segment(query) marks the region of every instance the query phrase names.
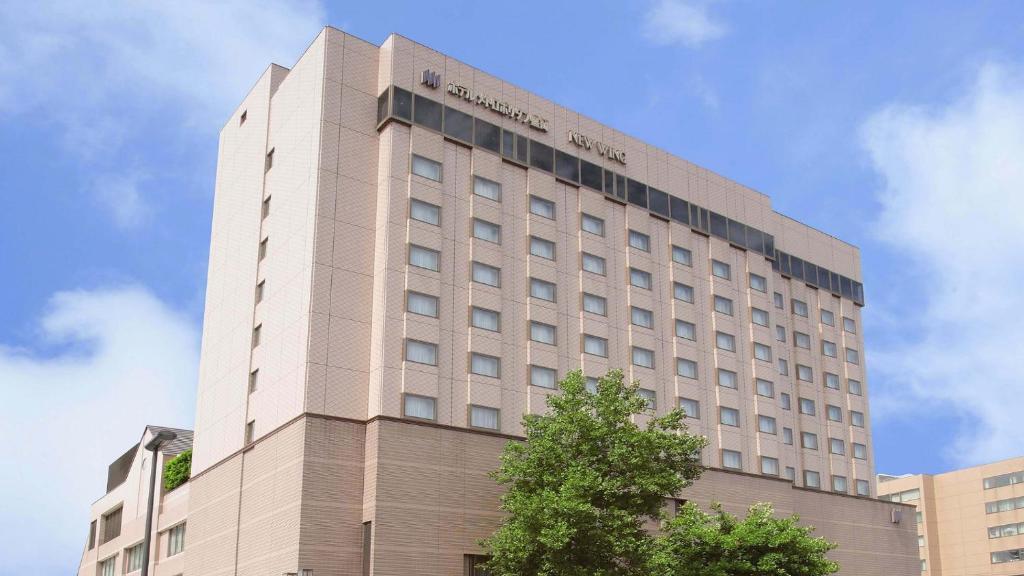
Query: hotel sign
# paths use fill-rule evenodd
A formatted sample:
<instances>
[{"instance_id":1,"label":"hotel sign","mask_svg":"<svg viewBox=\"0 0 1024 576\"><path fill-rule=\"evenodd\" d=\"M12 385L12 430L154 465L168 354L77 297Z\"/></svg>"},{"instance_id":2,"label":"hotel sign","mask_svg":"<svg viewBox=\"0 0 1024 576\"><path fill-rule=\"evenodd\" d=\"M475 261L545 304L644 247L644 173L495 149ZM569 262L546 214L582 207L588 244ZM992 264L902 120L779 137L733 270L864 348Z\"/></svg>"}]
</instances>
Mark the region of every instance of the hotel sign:
<instances>
[{"instance_id":1,"label":"hotel sign","mask_svg":"<svg viewBox=\"0 0 1024 576\"><path fill-rule=\"evenodd\" d=\"M626 164L626 151L617 149L605 143L596 140L572 130L568 130L568 137L569 142L587 150L596 150L598 154L612 160L614 160L624 165Z\"/></svg>"},{"instance_id":2,"label":"hotel sign","mask_svg":"<svg viewBox=\"0 0 1024 576\"><path fill-rule=\"evenodd\" d=\"M549 121L537 115L529 113L513 106L508 102L496 99L483 94L473 92L464 86L449 82L446 87L448 93L486 108L529 126L534 129L544 132L549 131Z\"/></svg>"}]
</instances>

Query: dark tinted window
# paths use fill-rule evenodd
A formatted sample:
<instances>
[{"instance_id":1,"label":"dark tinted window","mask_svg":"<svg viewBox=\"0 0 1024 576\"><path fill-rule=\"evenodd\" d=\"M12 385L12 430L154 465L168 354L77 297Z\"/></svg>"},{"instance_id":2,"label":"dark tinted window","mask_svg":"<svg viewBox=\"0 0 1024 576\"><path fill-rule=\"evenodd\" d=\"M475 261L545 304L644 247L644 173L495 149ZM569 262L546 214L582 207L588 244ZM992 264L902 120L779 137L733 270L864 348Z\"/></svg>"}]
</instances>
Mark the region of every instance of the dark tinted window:
<instances>
[{"instance_id":1,"label":"dark tinted window","mask_svg":"<svg viewBox=\"0 0 1024 576\"><path fill-rule=\"evenodd\" d=\"M791 276L790 258L788 254L780 253L779 258L779 269L782 274L789 276Z\"/></svg>"},{"instance_id":2,"label":"dark tinted window","mask_svg":"<svg viewBox=\"0 0 1024 576\"><path fill-rule=\"evenodd\" d=\"M526 164L528 160L528 139L525 137L520 135L516 135L516 160L524 164Z\"/></svg>"},{"instance_id":3,"label":"dark tinted window","mask_svg":"<svg viewBox=\"0 0 1024 576\"><path fill-rule=\"evenodd\" d=\"M615 189L614 185L615 181L615 174L610 171L604 171L604 193L615 196Z\"/></svg>"},{"instance_id":4,"label":"dark tinted window","mask_svg":"<svg viewBox=\"0 0 1024 576\"><path fill-rule=\"evenodd\" d=\"M581 160L581 168L580 179L582 185L598 191L602 191L602 168L599 166L583 160Z\"/></svg>"},{"instance_id":5,"label":"dark tinted window","mask_svg":"<svg viewBox=\"0 0 1024 576\"><path fill-rule=\"evenodd\" d=\"M712 211L710 214L710 233L715 236L722 238L728 238L727 231L727 219L723 216Z\"/></svg>"},{"instance_id":6,"label":"dark tinted window","mask_svg":"<svg viewBox=\"0 0 1024 576\"><path fill-rule=\"evenodd\" d=\"M435 130L440 132L442 128L442 105L426 98L416 95L415 97L414 118L414 122Z\"/></svg>"},{"instance_id":7,"label":"dark tinted window","mask_svg":"<svg viewBox=\"0 0 1024 576\"><path fill-rule=\"evenodd\" d=\"M444 131L445 134L468 143L472 143L473 123L473 117L469 115L450 107L445 106Z\"/></svg>"},{"instance_id":8,"label":"dark tinted window","mask_svg":"<svg viewBox=\"0 0 1024 576\"><path fill-rule=\"evenodd\" d=\"M801 259L790 256L790 263L791 273L794 278L803 279L804 275L803 261Z\"/></svg>"},{"instance_id":9,"label":"dark tinted window","mask_svg":"<svg viewBox=\"0 0 1024 576\"><path fill-rule=\"evenodd\" d=\"M515 134L508 131L502 131L502 156L509 158L515 158L515 152L514 148L515 140Z\"/></svg>"},{"instance_id":10,"label":"dark tinted window","mask_svg":"<svg viewBox=\"0 0 1024 576\"><path fill-rule=\"evenodd\" d=\"M559 150L555 150L555 172L556 176L569 181L578 183L580 180L579 158Z\"/></svg>"},{"instance_id":11,"label":"dark tinted window","mask_svg":"<svg viewBox=\"0 0 1024 576\"><path fill-rule=\"evenodd\" d=\"M763 240L763 234L761 231L748 227L747 230L747 241L746 246L750 249L762 254L764 253Z\"/></svg>"},{"instance_id":12,"label":"dark tinted window","mask_svg":"<svg viewBox=\"0 0 1024 576\"><path fill-rule=\"evenodd\" d=\"M377 120L378 124L384 120L389 115L390 95L390 90L386 90L380 94L378 101Z\"/></svg>"},{"instance_id":13,"label":"dark tinted window","mask_svg":"<svg viewBox=\"0 0 1024 576\"><path fill-rule=\"evenodd\" d=\"M662 216L668 218L670 214L669 202L669 198L668 194L659 190L653 188L649 188L648 193L649 209L654 213Z\"/></svg>"},{"instance_id":14,"label":"dark tinted window","mask_svg":"<svg viewBox=\"0 0 1024 576\"><path fill-rule=\"evenodd\" d=\"M670 199L670 213L672 219L685 224L689 224L689 206L687 202L677 197L671 196Z\"/></svg>"},{"instance_id":15,"label":"dark tinted window","mask_svg":"<svg viewBox=\"0 0 1024 576\"><path fill-rule=\"evenodd\" d=\"M392 113L397 117L412 121L412 93L400 88L394 87Z\"/></svg>"},{"instance_id":16,"label":"dark tinted window","mask_svg":"<svg viewBox=\"0 0 1024 576\"><path fill-rule=\"evenodd\" d=\"M474 144L488 150L495 152L500 152L501 136L501 129L497 126L476 118L475 123Z\"/></svg>"},{"instance_id":17,"label":"dark tinted window","mask_svg":"<svg viewBox=\"0 0 1024 576\"><path fill-rule=\"evenodd\" d=\"M769 234L764 234L764 246L765 244L764 254L772 258L776 257L775 256L774 237Z\"/></svg>"},{"instance_id":18,"label":"dark tinted window","mask_svg":"<svg viewBox=\"0 0 1024 576\"><path fill-rule=\"evenodd\" d=\"M625 200L626 196L626 179L623 175L615 174L615 196L621 199Z\"/></svg>"},{"instance_id":19,"label":"dark tinted window","mask_svg":"<svg viewBox=\"0 0 1024 576\"><path fill-rule=\"evenodd\" d=\"M640 182L630 179L628 182L628 202L643 207L647 208L647 189L646 185Z\"/></svg>"},{"instance_id":20,"label":"dark tinted window","mask_svg":"<svg viewBox=\"0 0 1024 576\"><path fill-rule=\"evenodd\" d=\"M746 226L734 220L728 219L728 240L735 245L746 247Z\"/></svg>"},{"instance_id":21,"label":"dark tinted window","mask_svg":"<svg viewBox=\"0 0 1024 576\"><path fill-rule=\"evenodd\" d=\"M551 172L553 171L553 148L535 141L530 140L529 166Z\"/></svg>"}]
</instances>

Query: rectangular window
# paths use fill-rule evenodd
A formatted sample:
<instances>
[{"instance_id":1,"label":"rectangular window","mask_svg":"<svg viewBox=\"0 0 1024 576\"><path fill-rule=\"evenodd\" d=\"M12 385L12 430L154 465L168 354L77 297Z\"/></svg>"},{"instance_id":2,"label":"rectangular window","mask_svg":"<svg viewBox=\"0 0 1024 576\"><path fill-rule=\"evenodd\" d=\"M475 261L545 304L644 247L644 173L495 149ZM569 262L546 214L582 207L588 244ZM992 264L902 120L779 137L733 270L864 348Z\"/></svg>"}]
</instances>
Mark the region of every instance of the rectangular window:
<instances>
[{"instance_id":1,"label":"rectangular window","mask_svg":"<svg viewBox=\"0 0 1024 576\"><path fill-rule=\"evenodd\" d=\"M767 281L765 277L753 273L749 273L749 284L751 289L759 292L766 293L767 289Z\"/></svg>"},{"instance_id":2,"label":"rectangular window","mask_svg":"<svg viewBox=\"0 0 1024 576\"><path fill-rule=\"evenodd\" d=\"M251 372L249 378L249 384L248 389L250 394L251 394L258 390L258 386L259 370L257 369Z\"/></svg>"},{"instance_id":3,"label":"rectangular window","mask_svg":"<svg viewBox=\"0 0 1024 576\"><path fill-rule=\"evenodd\" d=\"M818 438L815 433L805 432L801 432L801 446L806 449L818 450Z\"/></svg>"},{"instance_id":4,"label":"rectangular window","mask_svg":"<svg viewBox=\"0 0 1024 576\"><path fill-rule=\"evenodd\" d=\"M438 317L439 301L437 297L412 291L407 291L407 297L406 308L409 313L436 318Z\"/></svg>"},{"instance_id":5,"label":"rectangular window","mask_svg":"<svg viewBox=\"0 0 1024 576\"><path fill-rule=\"evenodd\" d=\"M840 386L839 376L835 374L826 372L824 375L824 379L825 387L831 389L839 390Z\"/></svg>"},{"instance_id":6,"label":"rectangular window","mask_svg":"<svg viewBox=\"0 0 1024 576\"><path fill-rule=\"evenodd\" d=\"M692 304L694 301L694 291L693 287L688 285L677 282L673 283L673 290L674 298Z\"/></svg>"},{"instance_id":7,"label":"rectangular window","mask_svg":"<svg viewBox=\"0 0 1024 576\"><path fill-rule=\"evenodd\" d=\"M436 420L436 400L435 398L405 393L403 399L403 411L405 417L432 420Z\"/></svg>"},{"instance_id":8,"label":"rectangular window","mask_svg":"<svg viewBox=\"0 0 1024 576\"><path fill-rule=\"evenodd\" d=\"M868 480L856 480L856 491L857 495L862 496L870 496L870 486Z\"/></svg>"},{"instance_id":9,"label":"rectangular window","mask_svg":"<svg viewBox=\"0 0 1024 576\"><path fill-rule=\"evenodd\" d=\"M772 360L772 356L771 347L767 345L754 342L754 357L758 360L769 362L773 361Z\"/></svg>"},{"instance_id":10,"label":"rectangular window","mask_svg":"<svg viewBox=\"0 0 1024 576\"><path fill-rule=\"evenodd\" d=\"M491 266L475 261L471 265L471 269L472 281L494 287L500 287L501 283L501 272L499 268Z\"/></svg>"},{"instance_id":11,"label":"rectangular window","mask_svg":"<svg viewBox=\"0 0 1024 576\"><path fill-rule=\"evenodd\" d=\"M776 418L764 415L758 415L758 428L760 432L773 435L777 434L777 429Z\"/></svg>"},{"instance_id":12,"label":"rectangular window","mask_svg":"<svg viewBox=\"0 0 1024 576\"><path fill-rule=\"evenodd\" d=\"M777 476L779 475L779 463L778 459L766 456L761 456L761 472L766 475Z\"/></svg>"},{"instance_id":13,"label":"rectangular window","mask_svg":"<svg viewBox=\"0 0 1024 576\"><path fill-rule=\"evenodd\" d=\"M780 325L776 325L776 340L780 342L787 342L786 334L786 330L784 326Z\"/></svg>"},{"instance_id":14,"label":"rectangular window","mask_svg":"<svg viewBox=\"0 0 1024 576\"><path fill-rule=\"evenodd\" d=\"M859 354L857 350L850 348L845 348L845 358L847 363L855 364L859 364Z\"/></svg>"},{"instance_id":15,"label":"rectangular window","mask_svg":"<svg viewBox=\"0 0 1024 576\"><path fill-rule=\"evenodd\" d=\"M583 293L583 311L603 316L607 316L607 306L606 299L603 297L587 293Z\"/></svg>"},{"instance_id":16,"label":"rectangular window","mask_svg":"<svg viewBox=\"0 0 1024 576\"><path fill-rule=\"evenodd\" d=\"M729 264L716 260L712 260L712 272L713 276L727 280L731 280L731 268Z\"/></svg>"},{"instance_id":17,"label":"rectangular window","mask_svg":"<svg viewBox=\"0 0 1024 576\"><path fill-rule=\"evenodd\" d=\"M867 460L867 452L866 445L858 443L853 443L853 457L856 459Z\"/></svg>"},{"instance_id":18,"label":"rectangular window","mask_svg":"<svg viewBox=\"0 0 1024 576\"><path fill-rule=\"evenodd\" d=\"M595 395L598 391L599 378L589 376L585 378L585 382L586 390Z\"/></svg>"},{"instance_id":19,"label":"rectangular window","mask_svg":"<svg viewBox=\"0 0 1024 576\"><path fill-rule=\"evenodd\" d=\"M437 272L440 264L440 255L438 251L417 245L409 244L408 263L412 266Z\"/></svg>"},{"instance_id":20,"label":"rectangular window","mask_svg":"<svg viewBox=\"0 0 1024 576\"><path fill-rule=\"evenodd\" d=\"M795 481L795 468L791 467L785 467L784 472L784 478L785 478L791 481Z\"/></svg>"},{"instance_id":21,"label":"rectangular window","mask_svg":"<svg viewBox=\"0 0 1024 576\"><path fill-rule=\"evenodd\" d=\"M844 440L836 438L829 438L829 450L830 454L841 455L845 455L845 444Z\"/></svg>"},{"instance_id":22,"label":"rectangular window","mask_svg":"<svg viewBox=\"0 0 1024 576\"><path fill-rule=\"evenodd\" d=\"M815 471L805 470L804 473L804 486L809 488L820 489L820 477L819 473Z\"/></svg>"},{"instance_id":23,"label":"rectangular window","mask_svg":"<svg viewBox=\"0 0 1024 576\"><path fill-rule=\"evenodd\" d=\"M605 234L605 224L603 219L585 213L581 213L581 230L588 233L603 237Z\"/></svg>"},{"instance_id":24,"label":"rectangular window","mask_svg":"<svg viewBox=\"0 0 1024 576\"><path fill-rule=\"evenodd\" d=\"M761 396L770 398L774 397L774 386L772 382L758 377L755 381L756 385L756 393Z\"/></svg>"},{"instance_id":25,"label":"rectangular window","mask_svg":"<svg viewBox=\"0 0 1024 576\"><path fill-rule=\"evenodd\" d=\"M1019 484L1024 484L1024 471L1021 471L989 477L983 479L983 489L990 489Z\"/></svg>"},{"instance_id":26,"label":"rectangular window","mask_svg":"<svg viewBox=\"0 0 1024 576\"><path fill-rule=\"evenodd\" d=\"M690 418L699 419L700 417L700 404L697 400L686 398L679 398L679 407L683 410L685 415Z\"/></svg>"},{"instance_id":27,"label":"rectangular window","mask_svg":"<svg viewBox=\"0 0 1024 576\"><path fill-rule=\"evenodd\" d=\"M478 218L474 218L472 232L474 238L501 245L501 226Z\"/></svg>"},{"instance_id":28,"label":"rectangular window","mask_svg":"<svg viewBox=\"0 0 1024 576\"><path fill-rule=\"evenodd\" d=\"M787 445L793 445L794 441L793 436L793 430L787 427L783 427L783 443Z\"/></svg>"},{"instance_id":29,"label":"rectangular window","mask_svg":"<svg viewBox=\"0 0 1024 576\"><path fill-rule=\"evenodd\" d=\"M255 326L252 333L251 342L251 347L254 349L260 345L261 340L262 324Z\"/></svg>"},{"instance_id":30,"label":"rectangular window","mask_svg":"<svg viewBox=\"0 0 1024 576\"><path fill-rule=\"evenodd\" d=\"M555 206L554 202L531 195L529 197L529 209L530 213L549 219L554 220L556 215Z\"/></svg>"},{"instance_id":31,"label":"rectangular window","mask_svg":"<svg viewBox=\"0 0 1024 576\"><path fill-rule=\"evenodd\" d=\"M692 266L692 252L688 249L673 244L671 254L672 260L676 263L687 266Z\"/></svg>"},{"instance_id":32,"label":"rectangular window","mask_svg":"<svg viewBox=\"0 0 1024 576\"><path fill-rule=\"evenodd\" d=\"M651 350L634 346L631 351L632 365L649 368L654 368L654 352Z\"/></svg>"},{"instance_id":33,"label":"rectangular window","mask_svg":"<svg viewBox=\"0 0 1024 576\"><path fill-rule=\"evenodd\" d=\"M493 356L476 353L471 353L470 358L470 372L473 374L495 378L500 378L500 359Z\"/></svg>"},{"instance_id":34,"label":"rectangular window","mask_svg":"<svg viewBox=\"0 0 1024 576\"><path fill-rule=\"evenodd\" d=\"M733 304L732 300L721 296L714 296L714 308L716 312L731 316L733 315Z\"/></svg>"},{"instance_id":35,"label":"rectangular window","mask_svg":"<svg viewBox=\"0 0 1024 576\"><path fill-rule=\"evenodd\" d=\"M240 116L239 120L239 124L240 126L244 124L247 118L247 110L244 110Z\"/></svg>"},{"instance_id":36,"label":"rectangular window","mask_svg":"<svg viewBox=\"0 0 1024 576\"><path fill-rule=\"evenodd\" d=\"M654 390L640 388L636 391L638 395L645 400L646 404L645 405L647 410L654 410L657 408L656 393Z\"/></svg>"},{"instance_id":37,"label":"rectangular window","mask_svg":"<svg viewBox=\"0 0 1024 576\"><path fill-rule=\"evenodd\" d=\"M535 236L530 236L530 254L542 258L550 260L555 260L555 243Z\"/></svg>"},{"instance_id":38,"label":"rectangular window","mask_svg":"<svg viewBox=\"0 0 1024 576\"><path fill-rule=\"evenodd\" d=\"M1024 522L1020 522L991 527L988 530L988 537L991 539L997 538L1010 537L1024 534Z\"/></svg>"},{"instance_id":39,"label":"rectangular window","mask_svg":"<svg viewBox=\"0 0 1024 576\"><path fill-rule=\"evenodd\" d=\"M716 333L716 347L720 349L735 352L736 349L734 336L720 331Z\"/></svg>"},{"instance_id":40,"label":"rectangular window","mask_svg":"<svg viewBox=\"0 0 1024 576\"><path fill-rule=\"evenodd\" d=\"M644 271L634 268L630 268L630 284L633 286L644 289L650 290L652 282L651 275L649 272Z\"/></svg>"},{"instance_id":41,"label":"rectangular window","mask_svg":"<svg viewBox=\"0 0 1024 576\"><path fill-rule=\"evenodd\" d=\"M821 323L830 326L835 326L835 317L833 313L829 310L821 309L820 312Z\"/></svg>"},{"instance_id":42,"label":"rectangular window","mask_svg":"<svg viewBox=\"0 0 1024 576\"><path fill-rule=\"evenodd\" d=\"M986 512L987 514L1010 511L1018 509L1024 508L1024 496L1020 497L987 502L986 505Z\"/></svg>"},{"instance_id":43,"label":"rectangular window","mask_svg":"<svg viewBox=\"0 0 1024 576\"><path fill-rule=\"evenodd\" d=\"M275 151L273 147L265 156L265 172L269 171L273 167L273 163Z\"/></svg>"},{"instance_id":44,"label":"rectangular window","mask_svg":"<svg viewBox=\"0 0 1024 576\"><path fill-rule=\"evenodd\" d=\"M824 340L822 342L822 354L827 357L836 358L837 356L837 348L836 343Z\"/></svg>"},{"instance_id":45,"label":"rectangular window","mask_svg":"<svg viewBox=\"0 0 1024 576\"><path fill-rule=\"evenodd\" d=\"M758 325L766 327L769 325L769 315L767 311L761 309L755 308L751 308L751 319L752 323Z\"/></svg>"},{"instance_id":46,"label":"rectangular window","mask_svg":"<svg viewBox=\"0 0 1024 576\"><path fill-rule=\"evenodd\" d=\"M650 252L650 240L649 236L640 232L630 229L628 232L628 242L630 247L646 252Z\"/></svg>"},{"instance_id":47,"label":"rectangular window","mask_svg":"<svg viewBox=\"0 0 1024 576\"><path fill-rule=\"evenodd\" d=\"M737 380L737 372L732 371L721 368L717 369L717 381L719 386L735 389L738 387Z\"/></svg>"},{"instance_id":48,"label":"rectangular window","mask_svg":"<svg viewBox=\"0 0 1024 576\"><path fill-rule=\"evenodd\" d=\"M536 342L553 345L556 343L556 327L552 325L547 324L534 321L531 321L529 325L530 329L530 340Z\"/></svg>"},{"instance_id":49,"label":"rectangular window","mask_svg":"<svg viewBox=\"0 0 1024 576\"><path fill-rule=\"evenodd\" d=\"M725 407L720 407L720 424L736 427L740 427L739 411L733 408Z\"/></svg>"},{"instance_id":50,"label":"rectangular window","mask_svg":"<svg viewBox=\"0 0 1024 576\"><path fill-rule=\"evenodd\" d=\"M798 404L799 407L799 411L801 414L814 415L816 414L816 409L814 400L806 398L801 397Z\"/></svg>"},{"instance_id":51,"label":"rectangular window","mask_svg":"<svg viewBox=\"0 0 1024 576\"><path fill-rule=\"evenodd\" d=\"M426 158L415 154L412 155L411 171L413 174L435 181L440 182L442 178L442 167L441 163Z\"/></svg>"},{"instance_id":52,"label":"rectangular window","mask_svg":"<svg viewBox=\"0 0 1024 576\"><path fill-rule=\"evenodd\" d=\"M778 309L784 309L784 298L782 294L778 292L773 292L773 300L774 306Z\"/></svg>"},{"instance_id":53,"label":"rectangular window","mask_svg":"<svg viewBox=\"0 0 1024 576\"><path fill-rule=\"evenodd\" d=\"M809 382L813 382L813 370L808 366L797 364L797 379L803 381Z\"/></svg>"},{"instance_id":54,"label":"rectangular window","mask_svg":"<svg viewBox=\"0 0 1024 576\"><path fill-rule=\"evenodd\" d=\"M405 361L421 364L437 366L437 345L433 343L425 342L417 340L407 339L405 349Z\"/></svg>"},{"instance_id":55,"label":"rectangular window","mask_svg":"<svg viewBox=\"0 0 1024 576\"><path fill-rule=\"evenodd\" d=\"M859 396L863 395L862 389L862 385L860 381L852 379L848 379L848 390L850 394Z\"/></svg>"},{"instance_id":56,"label":"rectangular window","mask_svg":"<svg viewBox=\"0 0 1024 576\"><path fill-rule=\"evenodd\" d=\"M780 405L781 409L786 410L791 410L791 398L788 393L782 392L784 393L780 393Z\"/></svg>"},{"instance_id":57,"label":"rectangular window","mask_svg":"<svg viewBox=\"0 0 1024 576\"><path fill-rule=\"evenodd\" d=\"M440 226L440 207L436 205L415 199L410 199L410 219L437 226Z\"/></svg>"},{"instance_id":58,"label":"rectangular window","mask_svg":"<svg viewBox=\"0 0 1024 576\"><path fill-rule=\"evenodd\" d=\"M604 258L584 252L582 255L582 269L585 271L603 276L606 275L606 262Z\"/></svg>"},{"instance_id":59,"label":"rectangular window","mask_svg":"<svg viewBox=\"0 0 1024 576\"><path fill-rule=\"evenodd\" d=\"M681 358L677 358L676 362L677 368L677 375L688 378L695 379L697 378L697 362L690 360Z\"/></svg>"},{"instance_id":60,"label":"rectangular window","mask_svg":"<svg viewBox=\"0 0 1024 576\"><path fill-rule=\"evenodd\" d=\"M856 325L855 321L851 318L847 317L843 317L843 328L845 332L852 333L856 334Z\"/></svg>"},{"instance_id":61,"label":"rectangular window","mask_svg":"<svg viewBox=\"0 0 1024 576\"><path fill-rule=\"evenodd\" d=\"M839 406L827 405L827 420L835 422L842 422L842 417L843 411Z\"/></svg>"},{"instance_id":62,"label":"rectangular window","mask_svg":"<svg viewBox=\"0 0 1024 576\"><path fill-rule=\"evenodd\" d=\"M556 287L553 283L534 278L530 278L530 296L537 299L552 302L556 302Z\"/></svg>"},{"instance_id":63,"label":"rectangular window","mask_svg":"<svg viewBox=\"0 0 1024 576\"><path fill-rule=\"evenodd\" d=\"M246 424L244 432L244 444L248 445L254 442L255 436L255 420L251 420Z\"/></svg>"},{"instance_id":64,"label":"rectangular window","mask_svg":"<svg viewBox=\"0 0 1024 576\"><path fill-rule=\"evenodd\" d=\"M114 555L99 563L98 568L98 576L115 576L116 570L116 564L117 556Z\"/></svg>"},{"instance_id":65,"label":"rectangular window","mask_svg":"<svg viewBox=\"0 0 1024 576\"><path fill-rule=\"evenodd\" d=\"M470 322L472 327L478 328L495 332L500 332L500 312L473 306L471 309Z\"/></svg>"},{"instance_id":66,"label":"rectangular window","mask_svg":"<svg viewBox=\"0 0 1024 576\"><path fill-rule=\"evenodd\" d=\"M651 311L633 306L631 309L631 323L634 325L646 328L653 328L653 315Z\"/></svg>"},{"instance_id":67,"label":"rectangular window","mask_svg":"<svg viewBox=\"0 0 1024 576\"><path fill-rule=\"evenodd\" d=\"M470 405L470 427L496 430L500 430L500 414L498 409L489 407L474 405Z\"/></svg>"},{"instance_id":68,"label":"rectangular window","mask_svg":"<svg viewBox=\"0 0 1024 576\"><path fill-rule=\"evenodd\" d=\"M799 348L806 349L810 350L810 336L805 333L794 331L794 345Z\"/></svg>"},{"instance_id":69,"label":"rectangular window","mask_svg":"<svg viewBox=\"0 0 1024 576\"><path fill-rule=\"evenodd\" d=\"M530 365L530 384L539 387L551 389L555 389L557 382L555 369L533 365Z\"/></svg>"},{"instance_id":70,"label":"rectangular window","mask_svg":"<svg viewBox=\"0 0 1024 576\"><path fill-rule=\"evenodd\" d=\"M583 347L583 352L589 354L602 357L608 357L607 343L607 339L596 336L584 334Z\"/></svg>"},{"instance_id":71,"label":"rectangular window","mask_svg":"<svg viewBox=\"0 0 1024 576\"><path fill-rule=\"evenodd\" d=\"M675 320L675 332L677 337L683 338L688 340L695 341L695 326L693 323L682 320Z\"/></svg>"},{"instance_id":72,"label":"rectangular window","mask_svg":"<svg viewBox=\"0 0 1024 576\"><path fill-rule=\"evenodd\" d=\"M142 566L142 560L143 544L139 543L129 548L127 548L124 553L125 563L124 572L125 574L141 570Z\"/></svg>"},{"instance_id":73,"label":"rectangular window","mask_svg":"<svg viewBox=\"0 0 1024 576\"><path fill-rule=\"evenodd\" d=\"M255 295L255 301L257 304L263 301L264 296L265 284L265 280L261 280L256 286Z\"/></svg>"},{"instance_id":74,"label":"rectangular window","mask_svg":"<svg viewBox=\"0 0 1024 576\"><path fill-rule=\"evenodd\" d=\"M740 470L742 467L742 456L740 452L731 450L723 449L722 452L722 464L723 468Z\"/></svg>"},{"instance_id":75,"label":"rectangular window","mask_svg":"<svg viewBox=\"0 0 1024 576\"><path fill-rule=\"evenodd\" d=\"M497 202L501 202L502 192L502 187L500 183L478 176L473 176L473 190L474 194Z\"/></svg>"},{"instance_id":76,"label":"rectangular window","mask_svg":"<svg viewBox=\"0 0 1024 576\"><path fill-rule=\"evenodd\" d=\"M87 545L87 549L90 550L94 549L96 545L97 527L97 520L91 520L90 525L88 538Z\"/></svg>"},{"instance_id":77,"label":"rectangular window","mask_svg":"<svg viewBox=\"0 0 1024 576\"><path fill-rule=\"evenodd\" d=\"M847 478L844 476L832 475L832 491L839 493L848 493L848 487Z\"/></svg>"},{"instance_id":78,"label":"rectangular window","mask_svg":"<svg viewBox=\"0 0 1024 576\"><path fill-rule=\"evenodd\" d=\"M182 523L168 530L168 544L167 555L168 557L173 556L184 551L186 523Z\"/></svg>"},{"instance_id":79,"label":"rectangular window","mask_svg":"<svg viewBox=\"0 0 1024 576\"><path fill-rule=\"evenodd\" d=\"M850 410L850 416L851 424L856 427L864 427L864 415L862 412Z\"/></svg>"},{"instance_id":80,"label":"rectangular window","mask_svg":"<svg viewBox=\"0 0 1024 576\"><path fill-rule=\"evenodd\" d=\"M261 218L265 219L269 216L270 212L271 202L271 197L269 196L263 200L261 211Z\"/></svg>"},{"instance_id":81,"label":"rectangular window","mask_svg":"<svg viewBox=\"0 0 1024 576\"><path fill-rule=\"evenodd\" d=\"M806 302L796 299L791 299L792 306L792 310L793 314L804 317L808 317L808 308Z\"/></svg>"},{"instance_id":82,"label":"rectangular window","mask_svg":"<svg viewBox=\"0 0 1024 576\"><path fill-rule=\"evenodd\" d=\"M269 238L265 238L259 243L258 254L258 260L262 261L267 257L268 244Z\"/></svg>"}]
</instances>

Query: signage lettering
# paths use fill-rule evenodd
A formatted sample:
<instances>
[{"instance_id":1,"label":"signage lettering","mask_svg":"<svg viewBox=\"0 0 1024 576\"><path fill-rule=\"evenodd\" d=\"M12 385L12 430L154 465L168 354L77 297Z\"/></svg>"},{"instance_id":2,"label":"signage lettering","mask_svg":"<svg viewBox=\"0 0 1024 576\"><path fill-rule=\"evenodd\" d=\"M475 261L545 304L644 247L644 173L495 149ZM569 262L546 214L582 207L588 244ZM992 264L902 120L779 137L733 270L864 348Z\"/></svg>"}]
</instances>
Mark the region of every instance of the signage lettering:
<instances>
[{"instance_id":1,"label":"signage lettering","mask_svg":"<svg viewBox=\"0 0 1024 576\"><path fill-rule=\"evenodd\" d=\"M513 107L510 103L492 98L479 93L473 94L467 87L450 82L447 85L447 92L455 96L477 104L509 118L525 124L534 129L545 132L549 130L549 121L535 114L531 114L517 107Z\"/></svg>"},{"instance_id":2,"label":"signage lettering","mask_svg":"<svg viewBox=\"0 0 1024 576\"><path fill-rule=\"evenodd\" d=\"M421 83L431 88L438 88L441 83L441 76L437 73L430 70L423 70L421 78Z\"/></svg>"},{"instance_id":3,"label":"signage lettering","mask_svg":"<svg viewBox=\"0 0 1024 576\"><path fill-rule=\"evenodd\" d=\"M624 150L617 149L605 143L593 139L573 130L568 130L568 137L569 142L587 150L595 150L600 155L612 160L614 160L624 165L626 164L626 154Z\"/></svg>"}]
</instances>

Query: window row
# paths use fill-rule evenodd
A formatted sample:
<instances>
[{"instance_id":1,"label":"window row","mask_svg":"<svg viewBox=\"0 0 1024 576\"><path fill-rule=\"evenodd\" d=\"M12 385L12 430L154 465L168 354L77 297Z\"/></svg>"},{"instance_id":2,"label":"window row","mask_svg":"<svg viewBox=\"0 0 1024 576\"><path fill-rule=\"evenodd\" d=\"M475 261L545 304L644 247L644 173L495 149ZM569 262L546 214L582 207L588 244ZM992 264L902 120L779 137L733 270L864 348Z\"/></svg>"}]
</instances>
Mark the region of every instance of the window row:
<instances>
[{"instance_id":1,"label":"window row","mask_svg":"<svg viewBox=\"0 0 1024 576\"><path fill-rule=\"evenodd\" d=\"M742 470L742 452L722 448L721 453L722 467L727 469ZM779 462L777 458L766 456L760 456L760 470L762 474L773 476L780 476ZM803 473L804 486L817 489L821 489L820 473L806 469ZM831 480L831 487L833 492L844 493L849 493L848 482L846 476L832 475ZM856 495L866 496L870 494L870 486L867 480L857 480L855 485ZM794 481L795 469L787 467L783 476Z\"/></svg>"},{"instance_id":2,"label":"window row","mask_svg":"<svg viewBox=\"0 0 1024 576\"><path fill-rule=\"evenodd\" d=\"M983 486L985 490L989 489L1024 483L1024 471L1010 473L984 478L983 481Z\"/></svg>"},{"instance_id":3,"label":"window row","mask_svg":"<svg viewBox=\"0 0 1024 576\"><path fill-rule=\"evenodd\" d=\"M1011 498L988 502L985 505L987 514L1011 511L1018 509L1024 509L1024 495L1023 497Z\"/></svg>"}]
</instances>

